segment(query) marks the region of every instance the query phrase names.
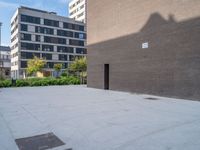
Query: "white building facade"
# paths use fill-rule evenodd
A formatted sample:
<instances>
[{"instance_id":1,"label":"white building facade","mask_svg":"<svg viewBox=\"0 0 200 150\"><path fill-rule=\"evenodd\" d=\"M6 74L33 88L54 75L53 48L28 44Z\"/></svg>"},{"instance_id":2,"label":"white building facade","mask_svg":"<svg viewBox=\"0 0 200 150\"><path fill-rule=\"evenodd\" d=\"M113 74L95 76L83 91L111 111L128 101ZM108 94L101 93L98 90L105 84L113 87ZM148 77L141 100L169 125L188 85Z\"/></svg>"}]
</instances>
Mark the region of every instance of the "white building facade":
<instances>
[{"instance_id":1,"label":"white building facade","mask_svg":"<svg viewBox=\"0 0 200 150\"><path fill-rule=\"evenodd\" d=\"M86 51L85 47L86 43L86 33L85 24L66 17L60 16L53 12L49 12L41 10L24 7L17 8L17 10L11 20L11 77L16 79L20 78L24 78L26 75L27 61L35 56L36 56L45 60L46 64L44 69L48 75L54 72L53 68L54 64L59 63L63 64L63 69L66 69L73 60L77 57L81 57L86 55Z\"/></svg>"},{"instance_id":2,"label":"white building facade","mask_svg":"<svg viewBox=\"0 0 200 150\"><path fill-rule=\"evenodd\" d=\"M86 0L72 0L69 4L69 17L74 19L75 20L80 21L85 23L86 21Z\"/></svg>"},{"instance_id":3,"label":"white building facade","mask_svg":"<svg viewBox=\"0 0 200 150\"><path fill-rule=\"evenodd\" d=\"M11 65L10 60L11 62L10 57L10 47L6 46L0 46L0 79L1 77L6 78L10 78L10 73Z\"/></svg>"}]
</instances>

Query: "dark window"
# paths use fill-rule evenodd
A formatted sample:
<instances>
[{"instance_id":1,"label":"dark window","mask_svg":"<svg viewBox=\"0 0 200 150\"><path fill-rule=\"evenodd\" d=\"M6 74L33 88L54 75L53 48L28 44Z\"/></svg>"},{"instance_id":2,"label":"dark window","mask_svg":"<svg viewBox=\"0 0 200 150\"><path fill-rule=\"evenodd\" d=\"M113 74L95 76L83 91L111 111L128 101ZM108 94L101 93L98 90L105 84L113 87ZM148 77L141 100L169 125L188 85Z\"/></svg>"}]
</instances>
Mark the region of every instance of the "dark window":
<instances>
[{"instance_id":1,"label":"dark window","mask_svg":"<svg viewBox=\"0 0 200 150\"><path fill-rule=\"evenodd\" d=\"M36 35L36 41L39 42L41 41L41 36L40 35Z\"/></svg>"},{"instance_id":2,"label":"dark window","mask_svg":"<svg viewBox=\"0 0 200 150\"><path fill-rule=\"evenodd\" d=\"M38 17L29 16L25 15L21 15L21 21L23 22L27 22L31 23L40 24L40 18Z\"/></svg>"},{"instance_id":3,"label":"dark window","mask_svg":"<svg viewBox=\"0 0 200 150\"><path fill-rule=\"evenodd\" d=\"M52 60L52 54L48 54L44 53L42 54L42 58L48 60Z\"/></svg>"},{"instance_id":4,"label":"dark window","mask_svg":"<svg viewBox=\"0 0 200 150\"><path fill-rule=\"evenodd\" d=\"M66 39L60 38L58 38L58 44L66 44Z\"/></svg>"},{"instance_id":5,"label":"dark window","mask_svg":"<svg viewBox=\"0 0 200 150\"><path fill-rule=\"evenodd\" d=\"M5 70L5 75L8 76L10 75L10 70L8 69Z\"/></svg>"},{"instance_id":6,"label":"dark window","mask_svg":"<svg viewBox=\"0 0 200 150\"><path fill-rule=\"evenodd\" d=\"M75 29L75 25L73 24L64 22L63 24L63 28L70 29Z\"/></svg>"},{"instance_id":7,"label":"dark window","mask_svg":"<svg viewBox=\"0 0 200 150\"><path fill-rule=\"evenodd\" d=\"M49 34L53 35L54 34L54 30L50 28L42 27L36 26L35 28L35 32L38 33Z\"/></svg>"},{"instance_id":8,"label":"dark window","mask_svg":"<svg viewBox=\"0 0 200 150\"><path fill-rule=\"evenodd\" d=\"M22 42L21 45L21 49L24 50L38 50L39 52L40 48L40 44L26 43Z\"/></svg>"},{"instance_id":9,"label":"dark window","mask_svg":"<svg viewBox=\"0 0 200 150\"><path fill-rule=\"evenodd\" d=\"M68 59L67 60L67 55L59 54L59 60L62 60L67 61Z\"/></svg>"},{"instance_id":10,"label":"dark window","mask_svg":"<svg viewBox=\"0 0 200 150\"><path fill-rule=\"evenodd\" d=\"M42 45L42 51L52 51L50 52L54 51L54 46L52 45Z\"/></svg>"},{"instance_id":11,"label":"dark window","mask_svg":"<svg viewBox=\"0 0 200 150\"><path fill-rule=\"evenodd\" d=\"M21 52L21 59L33 59L35 57L33 56L40 57L40 53L24 52Z\"/></svg>"},{"instance_id":12,"label":"dark window","mask_svg":"<svg viewBox=\"0 0 200 150\"><path fill-rule=\"evenodd\" d=\"M68 68L68 63L64 63L63 66L63 68Z\"/></svg>"},{"instance_id":13,"label":"dark window","mask_svg":"<svg viewBox=\"0 0 200 150\"><path fill-rule=\"evenodd\" d=\"M31 41L31 34L27 34L21 33L21 40Z\"/></svg>"},{"instance_id":14,"label":"dark window","mask_svg":"<svg viewBox=\"0 0 200 150\"><path fill-rule=\"evenodd\" d=\"M63 28L76 30L80 31L84 31L84 26L82 25L73 24L64 22L63 24Z\"/></svg>"},{"instance_id":15,"label":"dark window","mask_svg":"<svg viewBox=\"0 0 200 150\"><path fill-rule=\"evenodd\" d=\"M70 39L69 42L70 45L79 46L84 46L84 41L82 41Z\"/></svg>"},{"instance_id":16,"label":"dark window","mask_svg":"<svg viewBox=\"0 0 200 150\"><path fill-rule=\"evenodd\" d=\"M76 25L75 23L74 28L75 30L79 30L79 25Z\"/></svg>"},{"instance_id":17,"label":"dark window","mask_svg":"<svg viewBox=\"0 0 200 150\"><path fill-rule=\"evenodd\" d=\"M87 52L87 50L83 48L76 48L76 53L81 54L86 54Z\"/></svg>"},{"instance_id":18,"label":"dark window","mask_svg":"<svg viewBox=\"0 0 200 150\"><path fill-rule=\"evenodd\" d=\"M28 30L27 27L28 29L27 25L23 24L21 24L21 31L27 31Z\"/></svg>"},{"instance_id":19,"label":"dark window","mask_svg":"<svg viewBox=\"0 0 200 150\"><path fill-rule=\"evenodd\" d=\"M84 26L80 25L79 24L79 29L80 31L84 31Z\"/></svg>"},{"instance_id":20,"label":"dark window","mask_svg":"<svg viewBox=\"0 0 200 150\"><path fill-rule=\"evenodd\" d=\"M27 68L27 61L21 61L21 68Z\"/></svg>"},{"instance_id":21,"label":"dark window","mask_svg":"<svg viewBox=\"0 0 200 150\"><path fill-rule=\"evenodd\" d=\"M50 20L48 19L44 19L44 25L52 26L57 27L59 27L59 21Z\"/></svg>"},{"instance_id":22,"label":"dark window","mask_svg":"<svg viewBox=\"0 0 200 150\"><path fill-rule=\"evenodd\" d=\"M47 62L45 66L45 68L53 68L54 64L53 62Z\"/></svg>"},{"instance_id":23,"label":"dark window","mask_svg":"<svg viewBox=\"0 0 200 150\"><path fill-rule=\"evenodd\" d=\"M69 59L70 61L74 61L75 60L75 56L73 55L69 55Z\"/></svg>"},{"instance_id":24,"label":"dark window","mask_svg":"<svg viewBox=\"0 0 200 150\"><path fill-rule=\"evenodd\" d=\"M73 47L68 47L62 46L58 46L57 48L57 52L69 53L73 53Z\"/></svg>"},{"instance_id":25,"label":"dark window","mask_svg":"<svg viewBox=\"0 0 200 150\"><path fill-rule=\"evenodd\" d=\"M62 38L60 38L52 37L44 36L44 42L49 43L62 44L66 44L66 39Z\"/></svg>"},{"instance_id":26,"label":"dark window","mask_svg":"<svg viewBox=\"0 0 200 150\"><path fill-rule=\"evenodd\" d=\"M86 34L85 33L81 33L75 32L75 38L84 39L86 39Z\"/></svg>"},{"instance_id":27,"label":"dark window","mask_svg":"<svg viewBox=\"0 0 200 150\"><path fill-rule=\"evenodd\" d=\"M72 37L73 37L73 32L69 31L59 30L57 30L57 35L61 36Z\"/></svg>"}]
</instances>

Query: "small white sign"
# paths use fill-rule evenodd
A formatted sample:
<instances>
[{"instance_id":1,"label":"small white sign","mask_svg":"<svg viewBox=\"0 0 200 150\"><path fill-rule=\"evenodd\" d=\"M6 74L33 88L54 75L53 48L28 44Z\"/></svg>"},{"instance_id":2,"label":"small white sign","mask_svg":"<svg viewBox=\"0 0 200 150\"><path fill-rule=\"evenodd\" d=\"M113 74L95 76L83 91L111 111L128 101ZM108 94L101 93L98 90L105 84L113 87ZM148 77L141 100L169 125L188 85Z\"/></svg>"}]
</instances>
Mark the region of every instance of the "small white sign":
<instances>
[{"instance_id":1,"label":"small white sign","mask_svg":"<svg viewBox=\"0 0 200 150\"><path fill-rule=\"evenodd\" d=\"M147 42L143 43L142 42L142 47L143 49L147 49L149 47L149 43Z\"/></svg>"}]
</instances>

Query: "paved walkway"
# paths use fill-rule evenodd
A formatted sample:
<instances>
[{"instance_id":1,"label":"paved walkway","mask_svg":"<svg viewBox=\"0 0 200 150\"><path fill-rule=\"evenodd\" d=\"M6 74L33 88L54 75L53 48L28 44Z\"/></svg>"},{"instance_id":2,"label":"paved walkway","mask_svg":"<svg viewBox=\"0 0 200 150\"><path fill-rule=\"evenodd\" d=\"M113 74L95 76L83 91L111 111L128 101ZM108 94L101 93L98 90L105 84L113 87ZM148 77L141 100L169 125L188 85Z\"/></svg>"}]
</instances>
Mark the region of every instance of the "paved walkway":
<instances>
[{"instance_id":1,"label":"paved walkway","mask_svg":"<svg viewBox=\"0 0 200 150\"><path fill-rule=\"evenodd\" d=\"M145 99L153 96L145 95L136 95L128 93L108 91L87 88L84 86L56 86L54 87L42 87L20 88L0 89L0 150L18 150L14 140L20 138L43 134L52 132L63 141L66 145L54 148L56 150L64 150L67 148L73 148L73 150L200 150L200 102L173 99L157 97L157 100Z\"/></svg>"}]
</instances>

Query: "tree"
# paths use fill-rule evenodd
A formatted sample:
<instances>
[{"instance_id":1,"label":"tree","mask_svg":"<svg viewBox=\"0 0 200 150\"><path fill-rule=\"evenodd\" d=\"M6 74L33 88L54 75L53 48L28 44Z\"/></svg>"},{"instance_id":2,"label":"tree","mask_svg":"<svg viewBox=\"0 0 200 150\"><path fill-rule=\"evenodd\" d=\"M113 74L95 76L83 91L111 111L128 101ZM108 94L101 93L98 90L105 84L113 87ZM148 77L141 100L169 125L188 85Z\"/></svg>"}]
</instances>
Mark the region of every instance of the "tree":
<instances>
[{"instance_id":1,"label":"tree","mask_svg":"<svg viewBox=\"0 0 200 150\"><path fill-rule=\"evenodd\" d=\"M76 58L75 61L72 62L69 67L70 71L72 71L78 73L79 77L80 76L82 84L84 82L84 78L88 77L87 76L87 71L86 73L87 69L87 66L86 57L81 57L83 58Z\"/></svg>"},{"instance_id":2,"label":"tree","mask_svg":"<svg viewBox=\"0 0 200 150\"><path fill-rule=\"evenodd\" d=\"M45 65L46 64L44 60L39 58L35 56L33 57L35 58L28 60L27 66L27 70L26 68L28 75L32 75L38 72L41 72Z\"/></svg>"},{"instance_id":3,"label":"tree","mask_svg":"<svg viewBox=\"0 0 200 150\"><path fill-rule=\"evenodd\" d=\"M58 74L62 68L62 64L58 63L54 64L54 70L55 70L57 75L55 76L58 77Z\"/></svg>"}]
</instances>

